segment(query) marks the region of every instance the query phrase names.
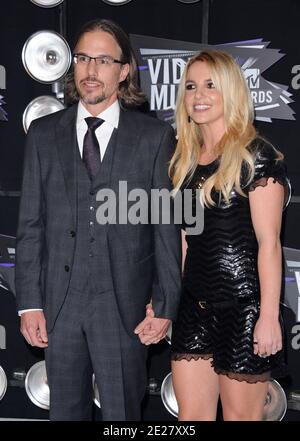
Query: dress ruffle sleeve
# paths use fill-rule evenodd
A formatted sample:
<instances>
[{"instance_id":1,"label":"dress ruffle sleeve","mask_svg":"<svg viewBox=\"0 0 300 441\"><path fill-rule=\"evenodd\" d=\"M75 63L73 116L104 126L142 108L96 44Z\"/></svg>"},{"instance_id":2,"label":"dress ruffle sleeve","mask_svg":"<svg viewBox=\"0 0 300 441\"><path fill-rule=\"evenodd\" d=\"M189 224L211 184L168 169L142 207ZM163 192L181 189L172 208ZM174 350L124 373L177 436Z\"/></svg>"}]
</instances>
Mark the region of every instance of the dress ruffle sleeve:
<instances>
[{"instance_id":1,"label":"dress ruffle sleeve","mask_svg":"<svg viewBox=\"0 0 300 441\"><path fill-rule=\"evenodd\" d=\"M258 140L252 150L254 156L255 170L254 179L246 186L245 191L254 191L259 186L266 187L269 178L273 178L273 183L277 182L283 186L284 186L284 210L287 206L291 197L291 187L290 182L287 176L286 166L283 160L277 160L277 153L274 147L270 144L263 140Z\"/></svg>"}]
</instances>

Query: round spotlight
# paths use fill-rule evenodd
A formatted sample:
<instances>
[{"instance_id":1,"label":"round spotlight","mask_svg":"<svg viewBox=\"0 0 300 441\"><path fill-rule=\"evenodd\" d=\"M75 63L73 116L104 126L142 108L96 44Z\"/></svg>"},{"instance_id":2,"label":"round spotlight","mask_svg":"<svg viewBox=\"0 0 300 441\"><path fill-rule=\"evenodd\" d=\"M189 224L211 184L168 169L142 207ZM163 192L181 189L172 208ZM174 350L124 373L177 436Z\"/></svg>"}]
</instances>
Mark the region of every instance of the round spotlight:
<instances>
[{"instance_id":1,"label":"round spotlight","mask_svg":"<svg viewBox=\"0 0 300 441\"><path fill-rule=\"evenodd\" d=\"M94 402L98 408L101 408L100 399L99 390L96 383L95 379L95 375L93 374L92 380L93 384L94 396Z\"/></svg>"},{"instance_id":2,"label":"round spotlight","mask_svg":"<svg viewBox=\"0 0 300 441\"><path fill-rule=\"evenodd\" d=\"M167 342L167 343L171 344L172 330L172 323L170 323L170 324L167 331L165 338L165 339Z\"/></svg>"},{"instance_id":3,"label":"round spotlight","mask_svg":"<svg viewBox=\"0 0 300 441\"><path fill-rule=\"evenodd\" d=\"M48 8L54 7L62 3L65 0L29 0L36 5L41 7Z\"/></svg>"},{"instance_id":4,"label":"round spotlight","mask_svg":"<svg viewBox=\"0 0 300 441\"><path fill-rule=\"evenodd\" d=\"M189 3L187 4L199 2L201 0L177 0L183 3Z\"/></svg>"},{"instance_id":5,"label":"round spotlight","mask_svg":"<svg viewBox=\"0 0 300 441\"><path fill-rule=\"evenodd\" d=\"M277 381L273 379L268 382L268 388L267 395L264 408L263 417L263 421L281 421L283 418L287 410L287 400L286 395L282 387Z\"/></svg>"},{"instance_id":6,"label":"round spotlight","mask_svg":"<svg viewBox=\"0 0 300 441\"><path fill-rule=\"evenodd\" d=\"M28 396L33 403L40 408L48 410L50 401L50 395L46 372L45 361L40 361L32 366L27 373L25 380L25 388Z\"/></svg>"},{"instance_id":7,"label":"round spotlight","mask_svg":"<svg viewBox=\"0 0 300 441\"><path fill-rule=\"evenodd\" d=\"M29 37L24 45L22 52L22 59L24 67L29 75L38 82L49 84L59 80L65 76L71 64L71 51L65 39L59 34L53 31L38 31Z\"/></svg>"},{"instance_id":8,"label":"round spotlight","mask_svg":"<svg viewBox=\"0 0 300 441\"><path fill-rule=\"evenodd\" d=\"M0 401L1 401L5 394L7 389L7 378L5 372L1 366L0 367Z\"/></svg>"},{"instance_id":9,"label":"round spotlight","mask_svg":"<svg viewBox=\"0 0 300 441\"><path fill-rule=\"evenodd\" d=\"M64 109L63 103L54 97L44 95L46 96L41 96L36 98L29 103L25 110L23 114L23 127L26 134L32 121L38 118L58 111Z\"/></svg>"},{"instance_id":10,"label":"round spotlight","mask_svg":"<svg viewBox=\"0 0 300 441\"><path fill-rule=\"evenodd\" d=\"M173 387L172 380L172 373L170 372L165 378L162 383L161 388L161 398L163 403L165 407L168 411L171 414L175 417L178 417L178 406Z\"/></svg>"},{"instance_id":11,"label":"round spotlight","mask_svg":"<svg viewBox=\"0 0 300 441\"><path fill-rule=\"evenodd\" d=\"M286 412L287 408L287 401L286 396L284 391L280 385L276 380L270 380L268 383L268 389L263 412L263 421L278 421L282 420ZM178 417L178 406L172 383L172 373L170 372L165 378L161 386L161 397L164 405L167 410L171 414L175 417Z\"/></svg>"},{"instance_id":12,"label":"round spotlight","mask_svg":"<svg viewBox=\"0 0 300 441\"><path fill-rule=\"evenodd\" d=\"M106 3L110 5L117 6L123 5L130 2L132 0L102 0Z\"/></svg>"},{"instance_id":13,"label":"round spotlight","mask_svg":"<svg viewBox=\"0 0 300 441\"><path fill-rule=\"evenodd\" d=\"M288 206L290 203L292 195L292 189L291 184L289 178L287 181L288 186L287 184L287 189L284 191L287 191L288 194L286 199L284 203L283 210L285 210Z\"/></svg>"}]
</instances>

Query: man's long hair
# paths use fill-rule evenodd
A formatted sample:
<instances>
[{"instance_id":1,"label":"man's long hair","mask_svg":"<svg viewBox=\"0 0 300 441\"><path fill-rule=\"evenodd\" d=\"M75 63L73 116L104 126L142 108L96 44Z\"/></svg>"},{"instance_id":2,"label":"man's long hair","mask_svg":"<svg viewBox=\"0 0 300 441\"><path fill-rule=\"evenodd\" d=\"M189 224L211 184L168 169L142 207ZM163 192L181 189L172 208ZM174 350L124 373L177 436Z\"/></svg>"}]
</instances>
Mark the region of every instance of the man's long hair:
<instances>
[{"instance_id":1,"label":"man's long hair","mask_svg":"<svg viewBox=\"0 0 300 441\"><path fill-rule=\"evenodd\" d=\"M129 64L129 72L126 79L120 83L118 94L120 104L126 107L134 107L139 106L145 103L146 99L145 95L138 86L138 75L136 59L128 37L121 27L111 20L101 19L96 19L87 23L82 27L77 36L74 47L77 45L83 35L88 32L101 31L108 33L112 36L120 48L122 53L121 58L121 62ZM78 102L80 98L75 85L73 66L65 79L65 92L66 104L73 104Z\"/></svg>"}]
</instances>

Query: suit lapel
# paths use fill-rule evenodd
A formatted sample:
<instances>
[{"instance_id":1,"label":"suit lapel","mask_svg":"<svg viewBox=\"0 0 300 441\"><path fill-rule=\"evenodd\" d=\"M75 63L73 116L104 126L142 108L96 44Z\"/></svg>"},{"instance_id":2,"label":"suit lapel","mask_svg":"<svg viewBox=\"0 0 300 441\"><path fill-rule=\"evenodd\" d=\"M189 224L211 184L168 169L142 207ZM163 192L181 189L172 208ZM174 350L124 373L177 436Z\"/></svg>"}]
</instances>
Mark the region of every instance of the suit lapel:
<instances>
[{"instance_id":1,"label":"suit lapel","mask_svg":"<svg viewBox=\"0 0 300 441\"><path fill-rule=\"evenodd\" d=\"M118 129L114 129L98 173L92 184L93 188L96 189L104 185L109 187L111 180L115 181L126 180L129 167L132 166L135 153L138 146L138 139L140 135L136 125L134 122L135 120L133 112L127 111L121 109Z\"/></svg>"},{"instance_id":2,"label":"suit lapel","mask_svg":"<svg viewBox=\"0 0 300 441\"><path fill-rule=\"evenodd\" d=\"M140 136L141 130L137 127L133 112L127 111L121 109L118 129L114 130L102 163L99 173L95 179L93 186L95 188L98 186L104 185L110 188L112 182L116 183L116 181L127 180L128 171L134 162L135 153L138 148L138 140ZM110 225L111 224L106 224L106 232Z\"/></svg>"},{"instance_id":3,"label":"suit lapel","mask_svg":"<svg viewBox=\"0 0 300 441\"><path fill-rule=\"evenodd\" d=\"M135 122L134 113L129 111L123 110L121 108L120 114L120 118L116 136L115 149L113 158L113 162L111 170L111 180L117 180L126 179L128 171L130 167L133 163L133 159L136 151L138 147L138 140L140 136L140 131Z\"/></svg>"},{"instance_id":4,"label":"suit lapel","mask_svg":"<svg viewBox=\"0 0 300 441\"><path fill-rule=\"evenodd\" d=\"M106 167L105 158L99 173L93 184L94 188L102 184L106 184L109 186L111 180L126 180L128 171L133 162L133 158L138 147L138 140L140 136L140 131L137 127L133 112L128 111L121 109L118 129L114 131L108 147L113 149L111 161L111 166ZM63 114L56 128L56 144L57 150L64 176L65 185L66 191L72 212L75 226L76 222L77 197L76 174L76 159L79 154L77 139L76 128L77 104L68 109ZM109 153L108 150L105 155Z\"/></svg>"},{"instance_id":5,"label":"suit lapel","mask_svg":"<svg viewBox=\"0 0 300 441\"><path fill-rule=\"evenodd\" d=\"M64 176L66 191L69 201L73 216L74 226L76 223L76 211L77 197L76 174L76 157L79 153L77 139L76 125L77 105L70 107L63 115L56 128L56 144L57 150Z\"/></svg>"}]
</instances>

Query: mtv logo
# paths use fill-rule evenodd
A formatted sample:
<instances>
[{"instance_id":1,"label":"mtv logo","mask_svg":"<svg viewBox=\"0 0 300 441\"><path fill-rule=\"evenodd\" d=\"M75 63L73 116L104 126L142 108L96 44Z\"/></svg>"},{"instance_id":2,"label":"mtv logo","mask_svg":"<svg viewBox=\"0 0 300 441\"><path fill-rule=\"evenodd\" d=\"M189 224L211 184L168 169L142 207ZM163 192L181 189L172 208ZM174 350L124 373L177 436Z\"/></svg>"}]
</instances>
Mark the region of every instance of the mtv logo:
<instances>
[{"instance_id":1,"label":"mtv logo","mask_svg":"<svg viewBox=\"0 0 300 441\"><path fill-rule=\"evenodd\" d=\"M254 89L259 88L260 82L260 69L254 68L249 68L244 70L244 75L248 84L248 86L250 89Z\"/></svg>"}]
</instances>

